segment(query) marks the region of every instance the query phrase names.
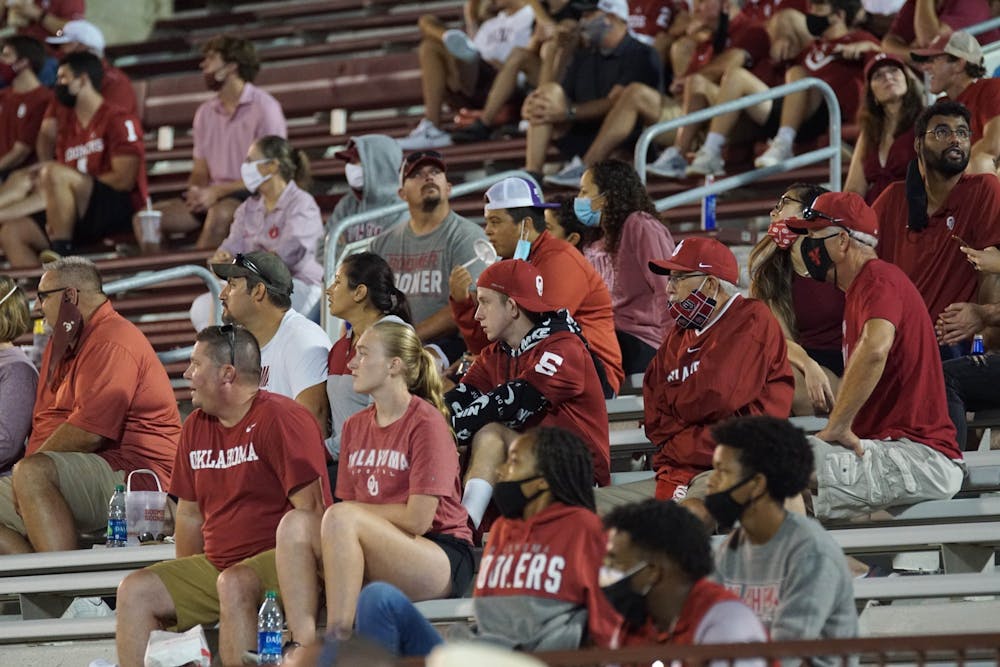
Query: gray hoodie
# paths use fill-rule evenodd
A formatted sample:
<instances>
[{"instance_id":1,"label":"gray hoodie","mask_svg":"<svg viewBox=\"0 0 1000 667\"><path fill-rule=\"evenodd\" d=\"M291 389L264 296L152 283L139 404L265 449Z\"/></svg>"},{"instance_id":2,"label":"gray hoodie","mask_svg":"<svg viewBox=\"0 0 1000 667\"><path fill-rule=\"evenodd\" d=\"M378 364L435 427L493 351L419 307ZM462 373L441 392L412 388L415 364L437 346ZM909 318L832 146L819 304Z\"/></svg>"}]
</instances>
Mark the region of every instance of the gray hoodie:
<instances>
[{"instance_id":1,"label":"gray hoodie","mask_svg":"<svg viewBox=\"0 0 1000 667\"><path fill-rule=\"evenodd\" d=\"M371 134L352 138L351 142L357 147L364 176L363 190L360 199L354 189L350 190L341 198L327 222L327 233L343 219L351 215L391 204L402 203L399 194L399 171L402 160L402 152L395 139L384 135ZM349 229L345 239L347 243L374 236L396 223L409 218L409 210L405 210L375 219Z\"/></svg>"}]
</instances>

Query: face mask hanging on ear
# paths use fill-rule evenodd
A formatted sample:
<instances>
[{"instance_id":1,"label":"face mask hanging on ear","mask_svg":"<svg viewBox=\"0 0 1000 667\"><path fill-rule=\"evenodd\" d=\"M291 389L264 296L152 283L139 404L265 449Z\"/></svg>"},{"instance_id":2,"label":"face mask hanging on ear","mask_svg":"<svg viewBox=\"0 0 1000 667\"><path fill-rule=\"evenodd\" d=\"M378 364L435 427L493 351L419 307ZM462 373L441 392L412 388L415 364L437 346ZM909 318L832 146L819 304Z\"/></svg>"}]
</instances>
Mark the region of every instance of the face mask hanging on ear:
<instances>
[{"instance_id":1,"label":"face mask hanging on ear","mask_svg":"<svg viewBox=\"0 0 1000 667\"><path fill-rule=\"evenodd\" d=\"M524 219L521 223L519 238L513 257L513 259L527 261L531 250L531 243L524 238Z\"/></svg>"},{"instance_id":2,"label":"face mask hanging on ear","mask_svg":"<svg viewBox=\"0 0 1000 667\"><path fill-rule=\"evenodd\" d=\"M53 330L52 338L50 342L51 350L47 371L47 379L54 392L62 378L57 376L56 372L64 358L74 352L83 328L83 316L75 303L71 302L65 292L57 316L57 323Z\"/></svg>"}]
</instances>

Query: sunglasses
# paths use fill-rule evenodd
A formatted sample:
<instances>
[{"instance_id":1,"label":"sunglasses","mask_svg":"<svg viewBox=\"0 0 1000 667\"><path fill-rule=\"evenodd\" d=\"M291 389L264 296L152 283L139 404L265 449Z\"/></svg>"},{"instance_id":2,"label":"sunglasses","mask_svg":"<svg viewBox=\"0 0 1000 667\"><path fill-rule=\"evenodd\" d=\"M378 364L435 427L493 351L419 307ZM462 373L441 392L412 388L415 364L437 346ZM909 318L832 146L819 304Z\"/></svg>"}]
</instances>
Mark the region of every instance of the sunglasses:
<instances>
[{"instance_id":1,"label":"sunglasses","mask_svg":"<svg viewBox=\"0 0 1000 667\"><path fill-rule=\"evenodd\" d=\"M235 325L229 324L219 326L219 331L227 336L227 340L229 345L230 355L230 364L236 369L235 356L235 348L236 336Z\"/></svg>"},{"instance_id":2,"label":"sunglasses","mask_svg":"<svg viewBox=\"0 0 1000 667\"><path fill-rule=\"evenodd\" d=\"M407 155L404 162L408 165L413 164L418 161L425 158L432 158L442 160L443 156L440 152L432 150L422 150L413 152Z\"/></svg>"},{"instance_id":3,"label":"sunglasses","mask_svg":"<svg viewBox=\"0 0 1000 667\"><path fill-rule=\"evenodd\" d=\"M826 220L837 226L841 226L842 220L821 212L810 207L805 207L802 212L802 219L809 221L816 219Z\"/></svg>"}]
</instances>

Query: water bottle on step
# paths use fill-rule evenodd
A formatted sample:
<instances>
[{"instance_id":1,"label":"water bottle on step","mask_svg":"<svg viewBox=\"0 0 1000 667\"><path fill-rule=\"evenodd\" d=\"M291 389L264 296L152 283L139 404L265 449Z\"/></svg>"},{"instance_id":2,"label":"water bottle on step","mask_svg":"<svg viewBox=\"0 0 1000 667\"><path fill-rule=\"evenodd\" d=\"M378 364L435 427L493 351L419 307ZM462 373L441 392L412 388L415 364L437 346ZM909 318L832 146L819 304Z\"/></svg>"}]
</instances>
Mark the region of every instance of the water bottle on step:
<instances>
[{"instance_id":1,"label":"water bottle on step","mask_svg":"<svg viewBox=\"0 0 1000 667\"><path fill-rule=\"evenodd\" d=\"M282 663L282 643L284 621L282 611L277 599L276 591L268 590L264 601L260 608L258 616L258 662L262 665L277 665Z\"/></svg>"},{"instance_id":2,"label":"water bottle on step","mask_svg":"<svg viewBox=\"0 0 1000 667\"><path fill-rule=\"evenodd\" d=\"M109 502L109 510L108 515L106 547L110 548L117 547L125 547L127 543L127 531L126 512L125 489L125 485L116 485L114 493Z\"/></svg>"}]
</instances>

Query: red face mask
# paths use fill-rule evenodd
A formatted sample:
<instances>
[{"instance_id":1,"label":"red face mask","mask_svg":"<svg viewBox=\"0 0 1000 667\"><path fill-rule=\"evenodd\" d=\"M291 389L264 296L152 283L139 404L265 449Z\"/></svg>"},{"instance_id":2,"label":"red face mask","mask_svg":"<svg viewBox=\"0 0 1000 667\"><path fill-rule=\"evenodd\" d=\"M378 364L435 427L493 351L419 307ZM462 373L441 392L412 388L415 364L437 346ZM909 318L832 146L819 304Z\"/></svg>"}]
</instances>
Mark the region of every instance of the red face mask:
<instances>
[{"instance_id":1,"label":"red face mask","mask_svg":"<svg viewBox=\"0 0 1000 667\"><path fill-rule=\"evenodd\" d=\"M73 354L82 332L83 324L83 317L77 306L64 296L60 307L50 343L51 351L47 371L47 380L55 390L62 378L57 376L57 371L63 359Z\"/></svg>"},{"instance_id":2,"label":"red face mask","mask_svg":"<svg viewBox=\"0 0 1000 667\"><path fill-rule=\"evenodd\" d=\"M772 221L767 230L767 234L781 250L786 250L792 246L799 235L790 230L784 221Z\"/></svg>"},{"instance_id":3,"label":"red face mask","mask_svg":"<svg viewBox=\"0 0 1000 667\"><path fill-rule=\"evenodd\" d=\"M667 310L674 319L677 326L684 329L702 329L717 306L717 301L700 291L705 281L701 285L682 300L670 303Z\"/></svg>"}]
</instances>

